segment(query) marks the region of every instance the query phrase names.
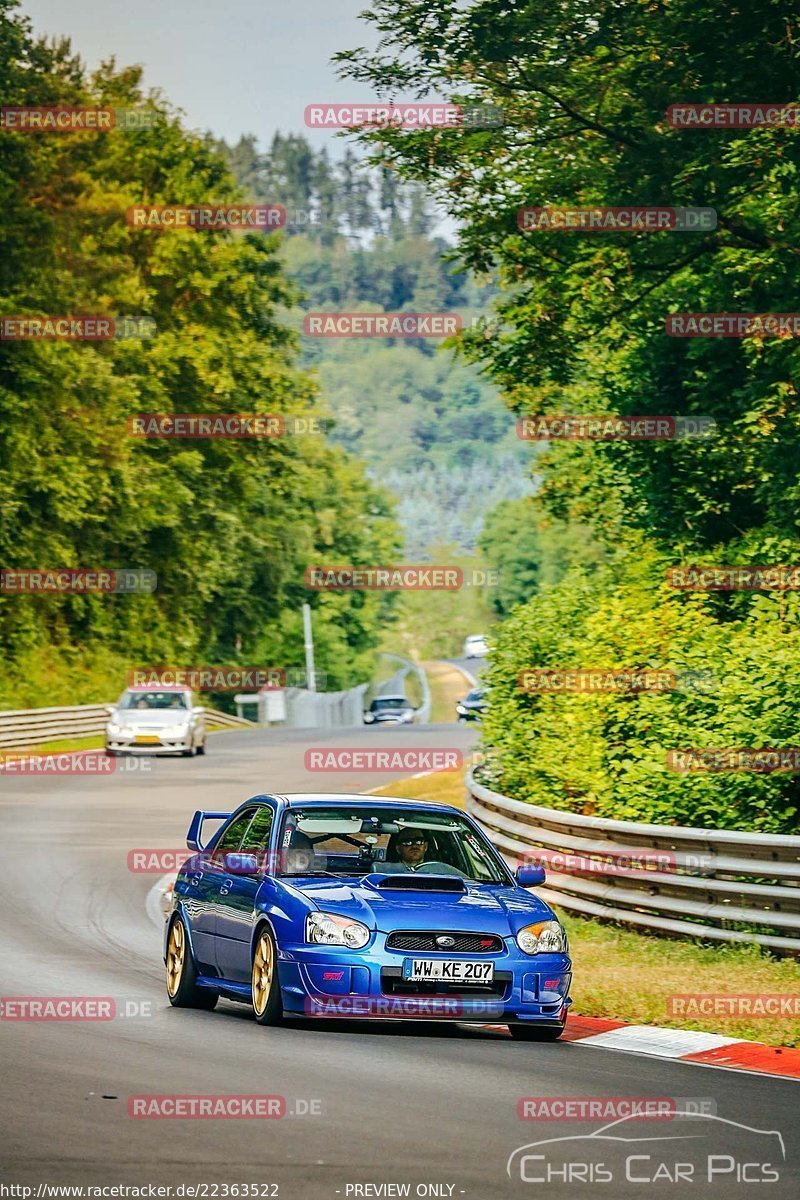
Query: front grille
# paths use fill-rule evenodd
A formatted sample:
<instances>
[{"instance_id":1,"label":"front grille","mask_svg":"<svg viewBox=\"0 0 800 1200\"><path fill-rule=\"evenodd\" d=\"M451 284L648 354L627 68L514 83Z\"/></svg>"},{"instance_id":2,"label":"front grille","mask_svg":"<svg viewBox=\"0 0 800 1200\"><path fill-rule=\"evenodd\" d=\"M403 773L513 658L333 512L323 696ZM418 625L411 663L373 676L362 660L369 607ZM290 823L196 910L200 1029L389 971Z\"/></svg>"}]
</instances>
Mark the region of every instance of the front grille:
<instances>
[{"instance_id":1,"label":"front grille","mask_svg":"<svg viewBox=\"0 0 800 1200\"><path fill-rule=\"evenodd\" d=\"M411 951L430 951L440 953L468 953L473 954L498 953L504 949L504 942L499 936L479 933L438 931L403 931L391 933L387 939L386 945L387 949ZM435 942L438 936L448 936L454 939L454 944L450 946L440 946Z\"/></svg>"}]
</instances>

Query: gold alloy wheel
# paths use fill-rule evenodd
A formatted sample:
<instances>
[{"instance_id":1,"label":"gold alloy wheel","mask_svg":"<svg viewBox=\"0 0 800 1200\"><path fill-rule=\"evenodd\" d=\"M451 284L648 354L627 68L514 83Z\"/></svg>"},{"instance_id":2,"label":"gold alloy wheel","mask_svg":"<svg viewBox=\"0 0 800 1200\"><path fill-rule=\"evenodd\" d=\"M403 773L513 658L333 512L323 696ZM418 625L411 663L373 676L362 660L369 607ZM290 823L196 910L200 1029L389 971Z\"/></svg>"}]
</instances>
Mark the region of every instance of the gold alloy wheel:
<instances>
[{"instance_id":1,"label":"gold alloy wheel","mask_svg":"<svg viewBox=\"0 0 800 1200\"><path fill-rule=\"evenodd\" d=\"M179 919L174 921L170 931L167 958L167 986L169 995L174 998L179 989L182 977L185 957L185 937L182 923Z\"/></svg>"},{"instance_id":2,"label":"gold alloy wheel","mask_svg":"<svg viewBox=\"0 0 800 1200\"><path fill-rule=\"evenodd\" d=\"M258 1016L262 1016L265 1012L271 991L274 961L272 942L268 934L264 931L260 937L254 959L252 975L252 995L254 1008Z\"/></svg>"}]
</instances>

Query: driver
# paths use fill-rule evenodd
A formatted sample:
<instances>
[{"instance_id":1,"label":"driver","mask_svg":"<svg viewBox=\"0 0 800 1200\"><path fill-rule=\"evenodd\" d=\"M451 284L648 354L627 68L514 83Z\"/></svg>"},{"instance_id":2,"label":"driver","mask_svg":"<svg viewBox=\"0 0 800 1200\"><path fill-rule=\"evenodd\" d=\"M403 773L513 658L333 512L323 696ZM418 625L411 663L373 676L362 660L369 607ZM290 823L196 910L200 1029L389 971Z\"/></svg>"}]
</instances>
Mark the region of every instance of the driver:
<instances>
[{"instance_id":1,"label":"driver","mask_svg":"<svg viewBox=\"0 0 800 1200\"><path fill-rule=\"evenodd\" d=\"M425 829L415 828L404 828L392 836L387 855L388 861L384 863L382 869L389 873L398 872L414 872L420 870L425 874L453 875L466 878L465 874L456 867L435 857L438 847L434 841L433 859L428 857L430 846L429 834Z\"/></svg>"},{"instance_id":2,"label":"driver","mask_svg":"<svg viewBox=\"0 0 800 1200\"><path fill-rule=\"evenodd\" d=\"M411 829L401 830L397 836L395 844L399 862L408 870L416 870L425 861L429 844L424 830Z\"/></svg>"}]
</instances>

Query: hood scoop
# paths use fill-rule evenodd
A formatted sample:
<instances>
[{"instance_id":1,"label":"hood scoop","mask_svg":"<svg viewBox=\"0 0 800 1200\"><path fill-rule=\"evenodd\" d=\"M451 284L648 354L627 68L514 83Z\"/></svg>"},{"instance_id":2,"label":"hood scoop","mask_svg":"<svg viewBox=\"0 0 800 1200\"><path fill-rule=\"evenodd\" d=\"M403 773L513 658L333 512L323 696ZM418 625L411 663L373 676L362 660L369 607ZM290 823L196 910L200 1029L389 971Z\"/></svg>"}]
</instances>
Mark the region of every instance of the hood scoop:
<instances>
[{"instance_id":1,"label":"hood scoop","mask_svg":"<svg viewBox=\"0 0 800 1200\"><path fill-rule=\"evenodd\" d=\"M371 874L365 878L364 883L379 891L445 892L450 893L463 893L467 891L464 881L457 876L428 874L422 874L414 872L403 872L395 874Z\"/></svg>"}]
</instances>

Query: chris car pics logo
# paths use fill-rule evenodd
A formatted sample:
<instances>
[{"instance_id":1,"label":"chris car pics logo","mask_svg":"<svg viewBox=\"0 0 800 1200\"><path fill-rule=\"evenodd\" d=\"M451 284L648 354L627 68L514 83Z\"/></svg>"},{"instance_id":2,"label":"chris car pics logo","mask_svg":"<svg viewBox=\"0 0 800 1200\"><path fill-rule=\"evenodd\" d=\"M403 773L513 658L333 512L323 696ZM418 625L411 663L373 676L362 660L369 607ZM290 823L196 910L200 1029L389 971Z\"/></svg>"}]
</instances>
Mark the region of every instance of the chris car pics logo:
<instances>
[{"instance_id":1,"label":"chris car pics logo","mask_svg":"<svg viewBox=\"0 0 800 1200\"><path fill-rule=\"evenodd\" d=\"M786 1157L784 1139L779 1130L754 1128L687 1105L686 1110L670 1113L668 1133L639 1112L621 1117L586 1135L543 1138L513 1150L507 1161L507 1176L526 1185L567 1184L576 1189L575 1193L594 1197L592 1190L578 1191L579 1185L632 1184L641 1187L658 1184L679 1184L691 1190L691 1185L705 1185L701 1194L726 1196L732 1185L755 1185L779 1182Z\"/></svg>"}]
</instances>

